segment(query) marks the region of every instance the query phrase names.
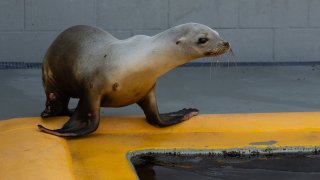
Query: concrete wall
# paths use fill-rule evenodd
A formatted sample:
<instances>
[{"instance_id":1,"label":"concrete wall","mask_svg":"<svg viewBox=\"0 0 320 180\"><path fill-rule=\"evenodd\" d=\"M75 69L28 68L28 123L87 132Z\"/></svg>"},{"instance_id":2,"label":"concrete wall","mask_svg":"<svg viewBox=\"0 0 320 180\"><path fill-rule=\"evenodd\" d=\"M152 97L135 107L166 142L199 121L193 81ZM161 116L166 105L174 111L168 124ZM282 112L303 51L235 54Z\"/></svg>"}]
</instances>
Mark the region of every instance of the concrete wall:
<instances>
[{"instance_id":1,"label":"concrete wall","mask_svg":"<svg viewBox=\"0 0 320 180\"><path fill-rule=\"evenodd\" d=\"M133 35L140 34L153 35L172 26L188 22L196 22L205 24L219 31L225 40L230 41L237 56L237 61L262 62L305 61L320 61L320 0L0 0L0 61L40 62L47 48L59 32L70 26L78 24L96 25L109 31L118 38L126 38Z\"/></svg>"}]
</instances>

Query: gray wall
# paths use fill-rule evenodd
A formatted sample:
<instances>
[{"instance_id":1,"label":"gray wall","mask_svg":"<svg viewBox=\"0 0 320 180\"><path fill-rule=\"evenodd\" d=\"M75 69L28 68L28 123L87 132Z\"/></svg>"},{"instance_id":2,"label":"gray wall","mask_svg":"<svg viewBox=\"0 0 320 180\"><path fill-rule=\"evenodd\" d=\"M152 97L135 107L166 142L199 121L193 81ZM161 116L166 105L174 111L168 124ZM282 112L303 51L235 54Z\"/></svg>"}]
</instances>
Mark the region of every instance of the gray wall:
<instances>
[{"instance_id":1,"label":"gray wall","mask_svg":"<svg viewBox=\"0 0 320 180\"><path fill-rule=\"evenodd\" d=\"M59 32L72 25L80 24L95 25L103 28L119 38L125 38L137 34L153 35L172 26L188 22L196 22L205 24L219 31L225 40L230 41L237 56L237 61L262 62L305 61L320 61L320 0L0 0L0 61L40 62L47 48Z\"/></svg>"}]
</instances>

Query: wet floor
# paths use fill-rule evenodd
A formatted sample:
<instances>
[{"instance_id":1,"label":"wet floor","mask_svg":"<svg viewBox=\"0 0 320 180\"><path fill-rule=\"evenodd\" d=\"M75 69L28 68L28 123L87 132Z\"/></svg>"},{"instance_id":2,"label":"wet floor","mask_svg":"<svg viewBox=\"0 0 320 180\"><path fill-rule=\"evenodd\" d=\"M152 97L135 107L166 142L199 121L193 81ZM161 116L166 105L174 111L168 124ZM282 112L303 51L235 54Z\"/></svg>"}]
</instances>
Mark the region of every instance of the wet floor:
<instances>
[{"instance_id":1,"label":"wet floor","mask_svg":"<svg viewBox=\"0 0 320 180\"><path fill-rule=\"evenodd\" d=\"M251 156L232 157L223 155L184 155L162 154L150 154L134 156L132 159L134 166L140 180L174 180L178 179L191 180L210 180L208 179L239 180L243 179L250 180L271 180L279 179L284 180L316 180L320 179L320 156L312 153L308 154L297 153L295 154L273 154L261 155L253 157Z\"/></svg>"},{"instance_id":2,"label":"wet floor","mask_svg":"<svg viewBox=\"0 0 320 180\"><path fill-rule=\"evenodd\" d=\"M241 113L264 112L291 112L320 111L320 67L316 66L250 66L248 67L184 67L177 68L160 78L157 84L157 89L158 105L161 112L170 112L189 107L198 108L202 114L213 113ZM41 69L31 69L17 70L0 70L0 120L19 117L30 117L39 116L40 112L44 109L44 103L45 99L41 81ZM136 105L132 105L127 107L111 109L102 108L101 115L143 115L142 110ZM74 107L77 101L76 99L72 101L71 106Z\"/></svg>"}]
</instances>

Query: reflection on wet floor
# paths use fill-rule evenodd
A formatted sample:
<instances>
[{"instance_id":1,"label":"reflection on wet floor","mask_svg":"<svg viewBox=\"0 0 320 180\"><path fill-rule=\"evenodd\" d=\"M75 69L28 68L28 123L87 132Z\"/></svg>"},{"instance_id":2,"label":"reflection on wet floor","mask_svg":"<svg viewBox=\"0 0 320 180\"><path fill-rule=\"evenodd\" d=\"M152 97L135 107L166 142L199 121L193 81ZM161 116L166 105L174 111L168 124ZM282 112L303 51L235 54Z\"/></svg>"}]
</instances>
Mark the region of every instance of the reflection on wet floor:
<instances>
[{"instance_id":1,"label":"reflection on wet floor","mask_svg":"<svg viewBox=\"0 0 320 180\"><path fill-rule=\"evenodd\" d=\"M161 180L174 180L178 179L191 180L205 180L213 179L236 180L242 179L251 180L255 180L286 179L291 180L320 179L320 155L315 153L284 153L282 154L270 154L260 155L258 154L246 156L238 154L206 155L185 155L163 154L147 154L135 156L131 159L139 178L142 180L150 180L154 179Z\"/></svg>"}]
</instances>

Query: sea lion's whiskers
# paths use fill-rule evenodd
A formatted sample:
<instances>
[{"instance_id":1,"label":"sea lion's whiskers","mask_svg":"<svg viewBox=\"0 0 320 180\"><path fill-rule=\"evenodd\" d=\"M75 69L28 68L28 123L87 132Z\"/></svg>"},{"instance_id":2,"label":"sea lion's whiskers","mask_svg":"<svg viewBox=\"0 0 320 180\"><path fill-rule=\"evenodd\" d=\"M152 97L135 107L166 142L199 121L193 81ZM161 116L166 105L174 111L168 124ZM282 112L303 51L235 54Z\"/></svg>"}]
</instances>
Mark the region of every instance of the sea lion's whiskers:
<instances>
[{"instance_id":1,"label":"sea lion's whiskers","mask_svg":"<svg viewBox=\"0 0 320 180\"><path fill-rule=\"evenodd\" d=\"M236 57L232 49L230 48L229 52L227 54L229 60L230 58L232 63L233 61L235 68L236 66L237 71L238 70L237 61L236 62Z\"/></svg>"},{"instance_id":2,"label":"sea lion's whiskers","mask_svg":"<svg viewBox=\"0 0 320 180\"><path fill-rule=\"evenodd\" d=\"M216 72L216 70L215 59L217 57L212 57L212 56L208 58L210 62L210 80L212 80L212 74L213 76ZM212 71L213 69L213 73Z\"/></svg>"},{"instance_id":3,"label":"sea lion's whiskers","mask_svg":"<svg viewBox=\"0 0 320 180\"><path fill-rule=\"evenodd\" d=\"M213 57L211 57L210 60L210 75L209 79L212 80L212 71L213 61Z\"/></svg>"},{"instance_id":4,"label":"sea lion's whiskers","mask_svg":"<svg viewBox=\"0 0 320 180\"><path fill-rule=\"evenodd\" d=\"M220 56L218 56L216 62L215 60L215 64L216 68L220 68L220 64L222 64L220 62L222 61L218 60L222 57Z\"/></svg>"},{"instance_id":5,"label":"sea lion's whiskers","mask_svg":"<svg viewBox=\"0 0 320 180\"><path fill-rule=\"evenodd\" d=\"M217 56L213 58L213 63L214 61L213 66L215 70L215 73L217 73L220 66L220 61L221 63L220 58L220 56Z\"/></svg>"},{"instance_id":6,"label":"sea lion's whiskers","mask_svg":"<svg viewBox=\"0 0 320 180\"><path fill-rule=\"evenodd\" d=\"M226 60L227 58L227 69L229 73L230 67L230 61L229 54L225 55L227 56Z\"/></svg>"}]
</instances>

